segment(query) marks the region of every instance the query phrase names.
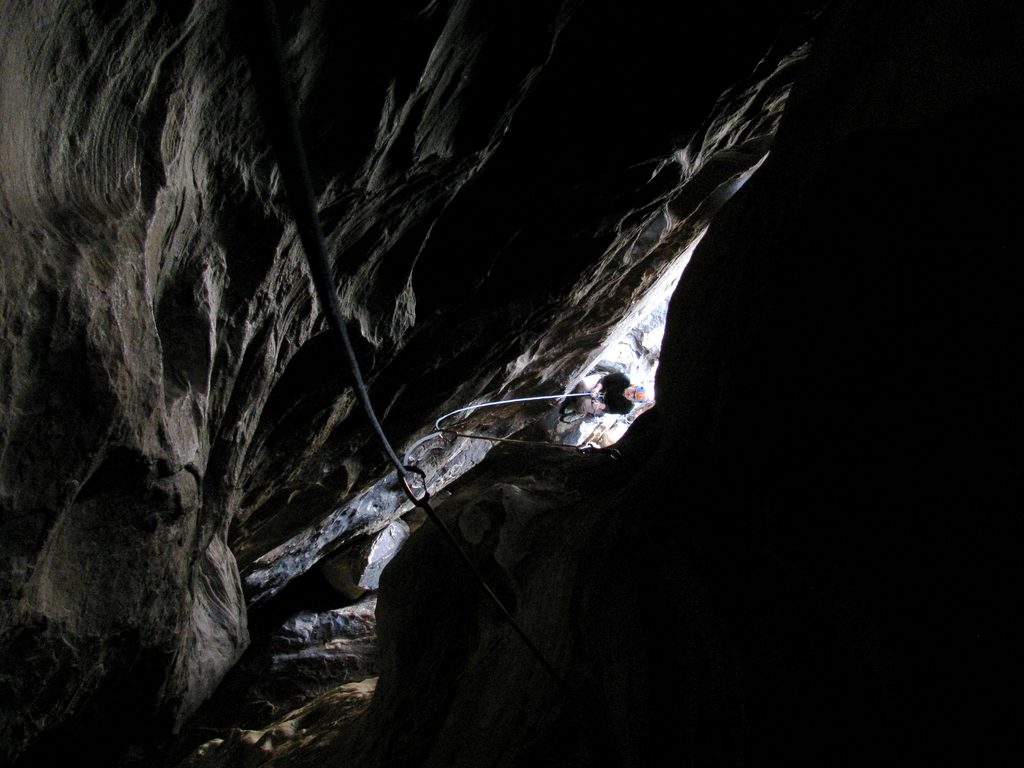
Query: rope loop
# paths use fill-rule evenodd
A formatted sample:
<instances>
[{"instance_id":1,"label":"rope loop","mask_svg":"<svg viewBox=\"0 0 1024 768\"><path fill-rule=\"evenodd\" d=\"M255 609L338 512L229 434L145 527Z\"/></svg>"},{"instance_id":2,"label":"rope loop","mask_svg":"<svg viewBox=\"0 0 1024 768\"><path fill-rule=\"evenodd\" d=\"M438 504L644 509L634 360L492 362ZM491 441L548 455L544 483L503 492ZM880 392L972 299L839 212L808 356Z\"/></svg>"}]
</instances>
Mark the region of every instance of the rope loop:
<instances>
[{"instance_id":1,"label":"rope loop","mask_svg":"<svg viewBox=\"0 0 1024 768\"><path fill-rule=\"evenodd\" d=\"M414 465L410 464L403 467L408 473L417 474L422 478L423 484L423 497L417 498L409 480L409 474L405 473L400 473L400 479L406 494L410 501L417 507L422 507L428 503L431 497L427 488L427 481L425 472L420 468Z\"/></svg>"}]
</instances>

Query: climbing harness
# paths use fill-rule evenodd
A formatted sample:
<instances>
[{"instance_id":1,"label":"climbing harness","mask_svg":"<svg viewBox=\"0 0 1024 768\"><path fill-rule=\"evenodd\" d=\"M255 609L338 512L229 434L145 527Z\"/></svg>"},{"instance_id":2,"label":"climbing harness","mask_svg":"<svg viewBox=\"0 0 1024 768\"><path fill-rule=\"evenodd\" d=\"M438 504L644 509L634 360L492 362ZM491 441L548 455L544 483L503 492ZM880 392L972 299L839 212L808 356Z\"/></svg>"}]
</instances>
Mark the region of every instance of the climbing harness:
<instances>
[{"instance_id":1,"label":"climbing harness","mask_svg":"<svg viewBox=\"0 0 1024 768\"><path fill-rule=\"evenodd\" d=\"M329 324L341 340L357 397L385 454L394 467L408 499L426 513L458 554L483 591L550 676L566 691L570 690L566 682L525 632L491 588L456 538L430 505L423 471L400 461L373 409L347 329L334 283L324 237L317 211L310 174L299 132L295 104L285 74L280 30L272 1L262 0L254 17L253 34L246 39L248 60L268 131L275 150L283 184L291 206L297 232L305 253L318 297ZM423 493L418 496L411 484L412 476L419 476L423 483Z\"/></svg>"}]
</instances>

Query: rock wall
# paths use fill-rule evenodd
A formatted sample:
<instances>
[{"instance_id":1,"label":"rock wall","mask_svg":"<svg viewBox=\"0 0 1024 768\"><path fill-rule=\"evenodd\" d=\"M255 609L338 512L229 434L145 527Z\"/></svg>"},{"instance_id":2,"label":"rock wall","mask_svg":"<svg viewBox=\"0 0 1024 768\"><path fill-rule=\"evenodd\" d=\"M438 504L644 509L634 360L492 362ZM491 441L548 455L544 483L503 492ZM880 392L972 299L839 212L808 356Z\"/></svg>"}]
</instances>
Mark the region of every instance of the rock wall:
<instances>
[{"instance_id":1,"label":"rock wall","mask_svg":"<svg viewBox=\"0 0 1024 768\"><path fill-rule=\"evenodd\" d=\"M71 754L138 755L183 722L229 669L247 644L246 605L266 598L331 550L387 526L400 512L320 317L239 50L245 4L197 3L5 3L0 9L0 244L4 254L0 306L0 514L3 554L0 581L0 686L11 692L0 712L2 759L43 762ZM621 306L663 277L678 249L630 249L637 236L659 242L666 217L662 197L702 164L667 158L699 128L720 92L752 69L796 4L747 16L731 5L693 12L641 4L625 10L606 3L534 2L502 6L464 1L351 7L319 1L283 9L286 55L330 252L375 402L399 446L423 434L436 415L473 399L567 390L621 318ZM750 166L742 161L706 178L713 189ZM750 161L762 156L768 124L752 131ZM663 84L679 70L687 82L666 99ZM526 413L503 427L507 433L526 422Z\"/></svg>"},{"instance_id":2,"label":"rock wall","mask_svg":"<svg viewBox=\"0 0 1024 768\"><path fill-rule=\"evenodd\" d=\"M374 697L361 717L332 733L312 725L259 756L267 766L329 761L386 766L656 765L833 765L990 764L1011 747L1014 655L1011 610L1016 558L1013 513L1021 455L1015 429L1020 420L1018 273L1021 154L992 138L1018 134L1024 85L1021 8L1001 3L834 4L793 92L769 157L715 218L683 275L670 307L657 383L658 403L617 444L618 457L537 457L537 449L504 445L451 486L440 511L564 683L556 681L488 604L436 529L421 527L385 573L379 598L380 676ZM189 765L225 765L212 747Z\"/></svg>"},{"instance_id":3,"label":"rock wall","mask_svg":"<svg viewBox=\"0 0 1024 768\"><path fill-rule=\"evenodd\" d=\"M350 725L311 744L294 723L317 727L310 710L272 736L223 742L283 763L346 757L374 765L650 764L666 748L684 763L908 763L996 745L985 729L1003 635L994 585L1008 577L1000 551L1002 498L1016 472L1013 277L1021 196L1006 188L1021 163L1012 148L1022 87L1021 12L1006 2L834 3L808 66L809 27L800 2L753 12L730 2L706 8L596 2L455 2L361 6L313 1L283 13L286 54L334 269L375 402L399 448L428 432L437 415L476 399L567 391L627 320L624 309L666 277L708 226L670 307L654 409L636 422L614 467L503 451L468 476L443 507L532 636L538 637L573 691L566 699L475 595L428 527L417 533L382 579L380 683L367 712L321 718ZM242 4L7 3L0 7L0 526L0 688L0 760L40 765L73 755L137 764L205 700L248 643L246 612L338 548L387 526L404 511L359 413L316 304L239 50ZM526 408L491 427L507 435L541 414Z\"/></svg>"}]
</instances>

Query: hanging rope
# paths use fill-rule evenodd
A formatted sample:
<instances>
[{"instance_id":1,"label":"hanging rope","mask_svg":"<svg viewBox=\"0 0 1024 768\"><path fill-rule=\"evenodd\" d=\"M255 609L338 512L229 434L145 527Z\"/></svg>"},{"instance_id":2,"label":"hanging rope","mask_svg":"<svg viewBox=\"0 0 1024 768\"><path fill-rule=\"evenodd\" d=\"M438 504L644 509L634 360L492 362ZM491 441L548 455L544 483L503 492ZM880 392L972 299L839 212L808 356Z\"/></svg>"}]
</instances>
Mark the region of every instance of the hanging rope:
<instances>
[{"instance_id":1,"label":"hanging rope","mask_svg":"<svg viewBox=\"0 0 1024 768\"><path fill-rule=\"evenodd\" d=\"M457 414L482 408L530 401L560 399L572 397L591 397L590 392L533 396L480 403L456 409L439 417L435 422L435 431L415 441L405 452L405 464L409 465L413 463L411 458L414 450L422 444L436 438L447 438L460 437L485 440L496 443L511 443L541 446L574 451L585 455L600 450L586 445L579 446L547 441L502 437L458 431L450 428L445 429L440 427L442 421ZM610 451L610 456L617 459L618 451Z\"/></svg>"},{"instance_id":2,"label":"hanging rope","mask_svg":"<svg viewBox=\"0 0 1024 768\"><path fill-rule=\"evenodd\" d=\"M430 506L425 474L416 467L407 466L398 458L375 413L349 336L336 290L316 205L311 178L300 136L295 105L285 74L281 36L273 3L269 0L257 4L255 19L246 42L248 60L268 131L275 150L283 184L291 206L296 228L306 256L318 297L329 324L341 341L351 374L356 395L387 458L394 466L407 497L416 506L423 509L458 554L482 590L548 673L564 690L569 690L566 683L525 632L493 591L454 535ZM418 497L410 482L417 474L423 482L423 493ZM239 5L239 13L250 19L248 5L243 12Z\"/></svg>"},{"instance_id":3,"label":"hanging rope","mask_svg":"<svg viewBox=\"0 0 1024 768\"><path fill-rule=\"evenodd\" d=\"M584 449L580 446L571 445L547 441L519 439L515 438L504 438L474 433L467 433L448 429L434 434L439 434L443 436L460 437L481 439L494 442L524 444L527 445L541 445L549 447L574 451L579 452Z\"/></svg>"},{"instance_id":4,"label":"hanging rope","mask_svg":"<svg viewBox=\"0 0 1024 768\"><path fill-rule=\"evenodd\" d=\"M621 455L617 448L604 448L588 444L578 445L571 445L546 441L539 441L510 438L502 438L478 434L445 430L441 433L433 433L460 437L480 439L495 442L502 442L532 445L570 450L583 455L593 455L598 453L617 460Z\"/></svg>"},{"instance_id":5,"label":"hanging rope","mask_svg":"<svg viewBox=\"0 0 1024 768\"><path fill-rule=\"evenodd\" d=\"M511 443L540 446L574 451L581 454L588 455L600 450L605 451L611 458L619 458L619 452L614 449L601 449L586 445L573 445L548 441L519 439L515 438L504 438L475 433L462 432L451 429L446 429L433 432L414 442L407 450L405 454L405 461L408 466L415 463L411 458L414 451L418 446L435 438L451 439L455 437L460 437L484 440L497 443Z\"/></svg>"},{"instance_id":6,"label":"hanging rope","mask_svg":"<svg viewBox=\"0 0 1024 768\"><path fill-rule=\"evenodd\" d=\"M575 393L552 395L543 395L509 399L498 401L491 401L467 406L456 409L438 418L435 422L435 429L441 430L441 422L448 418L457 414L482 408L504 405L514 403L542 400L549 400L576 397L591 397L591 392L583 392L579 393Z\"/></svg>"}]
</instances>

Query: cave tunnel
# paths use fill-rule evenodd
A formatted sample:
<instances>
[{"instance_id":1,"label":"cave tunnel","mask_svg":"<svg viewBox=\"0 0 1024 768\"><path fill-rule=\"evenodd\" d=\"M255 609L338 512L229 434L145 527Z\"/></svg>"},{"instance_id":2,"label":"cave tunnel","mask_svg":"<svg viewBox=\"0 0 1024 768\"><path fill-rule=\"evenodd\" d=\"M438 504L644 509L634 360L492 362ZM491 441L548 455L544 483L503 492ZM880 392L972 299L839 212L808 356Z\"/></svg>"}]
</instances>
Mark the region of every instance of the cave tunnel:
<instances>
[{"instance_id":1,"label":"cave tunnel","mask_svg":"<svg viewBox=\"0 0 1024 768\"><path fill-rule=\"evenodd\" d=\"M348 366L303 246L302 218L259 81L274 52L255 36L258 3L220 2L2 2L0 18L0 765L22 768L91 762L124 768L349 765L372 767L991 765L1015 742L1013 636L1021 467L1020 292L1024 7L1000 0L691 5L650 0L276 2L281 63L333 290L360 374ZM626 373L652 396L625 414L565 413L609 373ZM397 456L412 456L438 522L409 499L359 400L359 376Z\"/></svg>"}]
</instances>

